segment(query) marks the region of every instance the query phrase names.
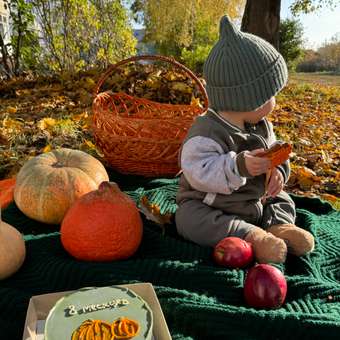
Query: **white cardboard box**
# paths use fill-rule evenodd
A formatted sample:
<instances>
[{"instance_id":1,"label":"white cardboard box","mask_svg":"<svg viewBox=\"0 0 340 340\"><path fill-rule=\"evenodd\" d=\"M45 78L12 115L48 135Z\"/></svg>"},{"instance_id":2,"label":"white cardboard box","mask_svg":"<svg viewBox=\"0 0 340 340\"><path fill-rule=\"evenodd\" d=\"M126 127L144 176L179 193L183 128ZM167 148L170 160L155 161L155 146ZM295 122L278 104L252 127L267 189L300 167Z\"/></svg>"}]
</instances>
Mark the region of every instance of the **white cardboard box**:
<instances>
[{"instance_id":1,"label":"white cardboard box","mask_svg":"<svg viewBox=\"0 0 340 340\"><path fill-rule=\"evenodd\" d=\"M74 291L63 292L32 296L29 302L23 334L23 340L44 340L44 326L48 313L59 299L68 294ZM154 289L151 283L138 283L134 284L119 285L130 289L143 298L148 304L152 310L154 319L153 334L155 340L170 340L172 339L165 320L161 307ZM59 339L62 340L70 340L68 339Z\"/></svg>"}]
</instances>

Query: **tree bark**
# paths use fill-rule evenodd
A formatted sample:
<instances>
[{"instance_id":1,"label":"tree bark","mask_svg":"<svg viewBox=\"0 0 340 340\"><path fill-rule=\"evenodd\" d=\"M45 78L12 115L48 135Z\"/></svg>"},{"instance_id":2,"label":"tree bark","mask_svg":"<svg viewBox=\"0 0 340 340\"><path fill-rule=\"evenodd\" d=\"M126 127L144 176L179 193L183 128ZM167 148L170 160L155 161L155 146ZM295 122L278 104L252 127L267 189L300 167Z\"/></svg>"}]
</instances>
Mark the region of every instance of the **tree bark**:
<instances>
[{"instance_id":1,"label":"tree bark","mask_svg":"<svg viewBox=\"0 0 340 340\"><path fill-rule=\"evenodd\" d=\"M17 44L14 59L14 73L17 77L19 75L20 59L21 43L23 36L22 37L23 33L22 28L23 22L22 24L21 9L19 8L16 10L18 11L17 16L18 14L18 31Z\"/></svg>"},{"instance_id":2,"label":"tree bark","mask_svg":"<svg viewBox=\"0 0 340 340\"><path fill-rule=\"evenodd\" d=\"M1 60L6 74L7 79L10 79L13 75L12 68L11 70L10 63L10 57L7 48L1 35L0 33L0 47L2 56L2 60L0 59Z\"/></svg>"},{"instance_id":3,"label":"tree bark","mask_svg":"<svg viewBox=\"0 0 340 340\"><path fill-rule=\"evenodd\" d=\"M281 0L247 0L244 13L242 20L241 31L251 33L256 35L264 39L273 45L277 50L279 46L279 34L280 16Z\"/></svg>"}]
</instances>

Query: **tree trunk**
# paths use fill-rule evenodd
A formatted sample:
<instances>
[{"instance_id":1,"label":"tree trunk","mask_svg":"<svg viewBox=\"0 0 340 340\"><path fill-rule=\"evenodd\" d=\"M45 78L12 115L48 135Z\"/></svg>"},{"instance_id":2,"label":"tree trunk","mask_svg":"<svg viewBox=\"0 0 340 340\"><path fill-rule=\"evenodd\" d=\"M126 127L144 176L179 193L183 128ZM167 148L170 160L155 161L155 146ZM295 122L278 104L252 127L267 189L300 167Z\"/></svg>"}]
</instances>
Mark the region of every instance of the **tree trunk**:
<instances>
[{"instance_id":1,"label":"tree trunk","mask_svg":"<svg viewBox=\"0 0 340 340\"><path fill-rule=\"evenodd\" d=\"M21 44L23 36L22 28L23 22L22 24L21 10L22 9L18 8L18 14L17 12L18 18L18 35L17 40L16 49L14 57L14 73L17 77L19 75L20 59Z\"/></svg>"},{"instance_id":2,"label":"tree trunk","mask_svg":"<svg viewBox=\"0 0 340 340\"><path fill-rule=\"evenodd\" d=\"M10 58L6 45L0 33L0 47L2 58L2 60L0 59L2 62L6 75L7 79L10 79L13 75L13 73L10 64L11 64L10 59Z\"/></svg>"},{"instance_id":3,"label":"tree trunk","mask_svg":"<svg viewBox=\"0 0 340 340\"><path fill-rule=\"evenodd\" d=\"M264 39L273 45L277 50L279 46L279 36L280 14L281 0L247 0L244 13L242 20L241 30L244 32L248 32L256 35Z\"/></svg>"}]
</instances>

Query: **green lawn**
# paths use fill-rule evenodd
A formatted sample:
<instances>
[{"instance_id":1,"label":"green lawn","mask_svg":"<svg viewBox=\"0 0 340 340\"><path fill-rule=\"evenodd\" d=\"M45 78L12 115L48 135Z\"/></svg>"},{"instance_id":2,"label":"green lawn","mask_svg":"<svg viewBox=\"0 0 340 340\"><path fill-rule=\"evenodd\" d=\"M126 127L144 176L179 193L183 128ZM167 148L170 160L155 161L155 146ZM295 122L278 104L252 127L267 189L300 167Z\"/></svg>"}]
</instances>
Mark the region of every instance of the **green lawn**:
<instances>
[{"instance_id":1,"label":"green lawn","mask_svg":"<svg viewBox=\"0 0 340 340\"><path fill-rule=\"evenodd\" d=\"M338 75L327 73L319 72L316 72L312 73L291 73L289 76L291 84L292 83L316 83L321 85L340 86L340 75Z\"/></svg>"}]
</instances>

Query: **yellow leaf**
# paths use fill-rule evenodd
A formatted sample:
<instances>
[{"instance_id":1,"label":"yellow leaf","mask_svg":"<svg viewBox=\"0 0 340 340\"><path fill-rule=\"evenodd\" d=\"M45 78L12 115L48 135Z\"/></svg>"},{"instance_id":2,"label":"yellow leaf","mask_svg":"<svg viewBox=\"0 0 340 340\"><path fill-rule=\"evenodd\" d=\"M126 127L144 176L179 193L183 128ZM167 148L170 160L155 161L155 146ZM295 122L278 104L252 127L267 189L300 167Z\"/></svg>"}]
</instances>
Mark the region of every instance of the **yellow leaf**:
<instances>
[{"instance_id":1,"label":"yellow leaf","mask_svg":"<svg viewBox=\"0 0 340 340\"><path fill-rule=\"evenodd\" d=\"M173 81L177 79L177 77L175 73L170 71L169 71L164 75L165 79L167 79L169 81Z\"/></svg>"},{"instance_id":2,"label":"yellow leaf","mask_svg":"<svg viewBox=\"0 0 340 340\"><path fill-rule=\"evenodd\" d=\"M294 122L295 120L295 118L287 115L288 116L280 116L279 121L281 123L287 123Z\"/></svg>"},{"instance_id":3,"label":"yellow leaf","mask_svg":"<svg viewBox=\"0 0 340 340\"><path fill-rule=\"evenodd\" d=\"M143 196L139 201L140 205L140 211L145 215L147 219L151 220L158 224L162 226L166 224L170 224L172 215L171 213L161 214L159 205L154 204L150 203L147 197Z\"/></svg>"},{"instance_id":4,"label":"yellow leaf","mask_svg":"<svg viewBox=\"0 0 340 340\"><path fill-rule=\"evenodd\" d=\"M313 185L314 184L319 183L321 179L317 176L316 175L314 171L306 167L297 167L297 172L296 174L299 185L303 190L310 190L310 189Z\"/></svg>"},{"instance_id":5,"label":"yellow leaf","mask_svg":"<svg viewBox=\"0 0 340 340\"><path fill-rule=\"evenodd\" d=\"M81 126L82 130L87 130L91 127L90 126L89 124L85 124Z\"/></svg>"},{"instance_id":6,"label":"yellow leaf","mask_svg":"<svg viewBox=\"0 0 340 340\"><path fill-rule=\"evenodd\" d=\"M95 149L96 148L94 144L90 141L89 140L85 140L84 143L91 149Z\"/></svg>"},{"instance_id":7,"label":"yellow leaf","mask_svg":"<svg viewBox=\"0 0 340 340\"><path fill-rule=\"evenodd\" d=\"M38 125L37 123L39 129L44 130L48 129L52 127L56 124L56 120L52 118L45 118L41 119L38 123Z\"/></svg>"},{"instance_id":8,"label":"yellow leaf","mask_svg":"<svg viewBox=\"0 0 340 340\"><path fill-rule=\"evenodd\" d=\"M106 55L105 50L104 48L99 48L98 52L97 53L97 60L104 59L105 55Z\"/></svg>"},{"instance_id":9,"label":"yellow leaf","mask_svg":"<svg viewBox=\"0 0 340 340\"><path fill-rule=\"evenodd\" d=\"M182 82L174 82L170 85L173 90L177 90L184 93L192 93L193 89L184 83Z\"/></svg>"},{"instance_id":10,"label":"yellow leaf","mask_svg":"<svg viewBox=\"0 0 340 340\"><path fill-rule=\"evenodd\" d=\"M44 152L42 153L46 153L51 151L52 149L51 145L49 144L47 145L46 145L42 151Z\"/></svg>"},{"instance_id":11,"label":"yellow leaf","mask_svg":"<svg viewBox=\"0 0 340 340\"><path fill-rule=\"evenodd\" d=\"M7 111L8 113L15 114L17 112L17 108L15 107L9 106L8 108L7 106Z\"/></svg>"},{"instance_id":12,"label":"yellow leaf","mask_svg":"<svg viewBox=\"0 0 340 340\"><path fill-rule=\"evenodd\" d=\"M84 119L88 118L88 114L87 112L83 112L83 113L73 115L72 118L72 120L78 122Z\"/></svg>"},{"instance_id":13,"label":"yellow leaf","mask_svg":"<svg viewBox=\"0 0 340 340\"><path fill-rule=\"evenodd\" d=\"M326 150L321 150L322 158L325 163L332 163L332 159L329 154Z\"/></svg>"},{"instance_id":14,"label":"yellow leaf","mask_svg":"<svg viewBox=\"0 0 340 340\"><path fill-rule=\"evenodd\" d=\"M92 142L88 140L84 140L83 146L84 144L91 149L91 151L97 152L95 153L101 157L104 157L104 155Z\"/></svg>"},{"instance_id":15,"label":"yellow leaf","mask_svg":"<svg viewBox=\"0 0 340 340\"><path fill-rule=\"evenodd\" d=\"M202 107L201 102L200 104L200 99L198 98L192 97L191 102L190 104L194 106L197 106Z\"/></svg>"},{"instance_id":16,"label":"yellow leaf","mask_svg":"<svg viewBox=\"0 0 340 340\"><path fill-rule=\"evenodd\" d=\"M23 123L20 122L16 120L12 119L6 117L3 121L3 127L7 129L11 129L16 130L21 128L23 124Z\"/></svg>"},{"instance_id":17,"label":"yellow leaf","mask_svg":"<svg viewBox=\"0 0 340 340\"><path fill-rule=\"evenodd\" d=\"M160 74L161 76L162 71L161 70L157 70L152 72L148 75L147 79L150 79L159 78Z\"/></svg>"},{"instance_id":18,"label":"yellow leaf","mask_svg":"<svg viewBox=\"0 0 340 340\"><path fill-rule=\"evenodd\" d=\"M147 79L145 83L147 87L154 89L158 89L161 85L161 82L159 78L154 77L154 78L151 77Z\"/></svg>"},{"instance_id":19,"label":"yellow leaf","mask_svg":"<svg viewBox=\"0 0 340 340\"><path fill-rule=\"evenodd\" d=\"M336 181L340 181L340 171L337 171L335 177L335 179Z\"/></svg>"}]
</instances>

